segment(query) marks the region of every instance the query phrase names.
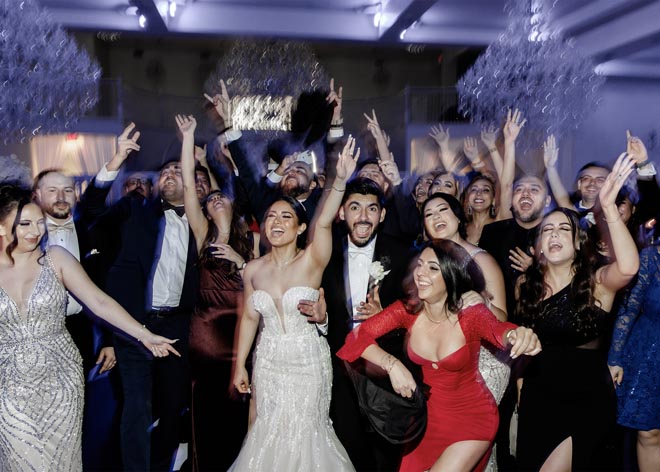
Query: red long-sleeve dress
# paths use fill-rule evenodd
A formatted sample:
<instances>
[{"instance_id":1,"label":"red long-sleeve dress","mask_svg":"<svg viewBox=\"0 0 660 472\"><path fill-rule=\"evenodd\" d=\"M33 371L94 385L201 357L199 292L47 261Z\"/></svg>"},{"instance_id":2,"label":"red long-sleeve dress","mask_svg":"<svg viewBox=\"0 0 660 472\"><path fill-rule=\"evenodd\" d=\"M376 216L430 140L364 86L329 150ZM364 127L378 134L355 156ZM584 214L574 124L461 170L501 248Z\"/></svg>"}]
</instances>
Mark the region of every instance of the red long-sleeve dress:
<instances>
[{"instance_id":1,"label":"red long-sleeve dress","mask_svg":"<svg viewBox=\"0 0 660 472\"><path fill-rule=\"evenodd\" d=\"M502 341L506 331L518 327L512 323L498 321L485 305L476 305L459 312L458 320L467 344L437 362L417 356L408 346L408 355L412 361L422 366L424 383L430 387L427 403L428 417L427 428L418 446L404 454L400 472L421 472L429 469L448 446L459 441L472 440L493 441L499 421L497 405L479 372L478 365L480 344L483 339L496 347L504 348ZM402 302L396 302L377 315L364 322L347 336L345 345L336 353L340 358L352 362L359 358L367 347L376 343L377 338L395 329L404 328L410 331L418 316L408 312ZM488 452L474 470L481 471L487 463Z\"/></svg>"}]
</instances>

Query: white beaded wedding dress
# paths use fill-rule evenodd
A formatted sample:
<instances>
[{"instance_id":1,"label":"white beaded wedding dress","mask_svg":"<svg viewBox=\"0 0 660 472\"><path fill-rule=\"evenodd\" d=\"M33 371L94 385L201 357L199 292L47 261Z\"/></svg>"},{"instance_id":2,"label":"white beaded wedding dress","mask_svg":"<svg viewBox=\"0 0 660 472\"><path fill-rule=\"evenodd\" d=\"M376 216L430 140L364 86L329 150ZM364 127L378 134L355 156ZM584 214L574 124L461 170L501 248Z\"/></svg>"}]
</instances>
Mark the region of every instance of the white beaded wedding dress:
<instances>
[{"instance_id":1,"label":"white beaded wedding dress","mask_svg":"<svg viewBox=\"0 0 660 472\"><path fill-rule=\"evenodd\" d=\"M332 372L328 343L296 308L300 299L318 300L319 292L313 288L300 286L290 288L283 294L280 305L282 313L278 311L276 302L267 291L255 290L250 301L262 318L261 328L254 355L254 369L252 381L252 394L256 402L256 419L249 432L242 448L230 471L326 471L331 472L354 471L347 454L334 432L329 416Z\"/></svg>"}]
</instances>

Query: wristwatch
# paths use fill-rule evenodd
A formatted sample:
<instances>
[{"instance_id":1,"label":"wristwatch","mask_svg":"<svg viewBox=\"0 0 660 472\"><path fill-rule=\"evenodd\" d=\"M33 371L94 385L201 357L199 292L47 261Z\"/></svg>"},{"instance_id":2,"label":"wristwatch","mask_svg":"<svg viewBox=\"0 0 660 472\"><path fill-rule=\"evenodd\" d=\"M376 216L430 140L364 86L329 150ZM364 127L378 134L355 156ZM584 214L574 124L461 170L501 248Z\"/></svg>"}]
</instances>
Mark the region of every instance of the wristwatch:
<instances>
[{"instance_id":1,"label":"wristwatch","mask_svg":"<svg viewBox=\"0 0 660 472\"><path fill-rule=\"evenodd\" d=\"M244 270L247 264L247 261L244 261L242 265L240 266L239 270Z\"/></svg>"}]
</instances>

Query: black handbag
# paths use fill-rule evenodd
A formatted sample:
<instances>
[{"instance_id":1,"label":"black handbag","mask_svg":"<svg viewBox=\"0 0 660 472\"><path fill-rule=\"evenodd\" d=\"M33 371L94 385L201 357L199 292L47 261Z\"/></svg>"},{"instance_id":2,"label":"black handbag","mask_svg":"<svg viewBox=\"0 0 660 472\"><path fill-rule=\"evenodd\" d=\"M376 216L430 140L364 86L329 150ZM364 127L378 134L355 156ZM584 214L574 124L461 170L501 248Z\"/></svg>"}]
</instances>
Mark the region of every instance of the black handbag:
<instances>
[{"instance_id":1,"label":"black handbag","mask_svg":"<svg viewBox=\"0 0 660 472\"><path fill-rule=\"evenodd\" d=\"M389 377L385 375L370 375L367 362L362 360L352 363L344 362L346 369L355 389L361 411L366 417L374 430L386 440L393 444L405 444L420 439L426 428L427 418L426 397L424 392L425 386L419 381L421 369L417 365L413 365L407 358L403 359L399 355L397 356L411 372L416 379L418 385L411 398L405 398L393 391Z\"/></svg>"}]
</instances>

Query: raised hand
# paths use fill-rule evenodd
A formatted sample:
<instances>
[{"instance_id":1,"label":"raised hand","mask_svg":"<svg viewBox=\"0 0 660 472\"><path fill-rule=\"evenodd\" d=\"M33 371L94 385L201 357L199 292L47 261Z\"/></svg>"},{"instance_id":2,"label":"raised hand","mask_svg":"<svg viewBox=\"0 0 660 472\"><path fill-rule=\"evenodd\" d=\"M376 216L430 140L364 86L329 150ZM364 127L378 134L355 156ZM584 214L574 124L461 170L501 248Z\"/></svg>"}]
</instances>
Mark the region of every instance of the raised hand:
<instances>
[{"instance_id":1,"label":"raised hand","mask_svg":"<svg viewBox=\"0 0 660 472\"><path fill-rule=\"evenodd\" d=\"M324 288L319 288L319 296L318 300L311 300L301 299L298 304L297 308L301 314L309 318L306 320L311 323L324 324L327 319L327 306L324 295Z\"/></svg>"},{"instance_id":2,"label":"raised hand","mask_svg":"<svg viewBox=\"0 0 660 472\"><path fill-rule=\"evenodd\" d=\"M204 92L204 96L209 102L213 104L217 112L222 119L227 127L231 127L231 104L229 96L227 90L225 82L220 78L219 84L221 89L221 94L216 94L213 98Z\"/></svg>"},{"instance_id":3,"label":"raised hand","mask_svg":"<svg viewBox=\"0 0 660 472\"><path fill-rule=\"evenodd\" d=\"M632 136L630 131L628 130L626 131L627 143L627 152L631 158L638 166L642 164L648 160L648 155L647 150L642 140L638 137Z\"/></svg>"},{"instance_id":4,"label":"raised hand","mask_svg":"<svg viewBox=\"0 0 660 472\"><path fill-rule=\"evenodd\" d=\"M463 151L466 156L471 162L475 162L479 161L479 156L477 142L475 138L471 137L465 137L463 145Z\"/></svg>"},{"instance_id":5,"label":"raised hand","mask_svg":"<svg viewBox=\"0 0 660 472\"><path fill-rule=\"evenodd\" d=\"M496 145L497 137L499 129L492 125L489 126L481 130L481 139L485 146L489 149L496 149Z\"/></svg>"},{"instance_id":6,"label":"raised hand","mask_svg":"<svg viewBox=\"0 0 660 472\"><path fill-rule=\"evenodd\" d=\"M544 162L546 169L551 168L555 168L557 164L558 160L558 152L559 150L557 146L555 137L554 135L550 135L543 144L543 156Z\"/></svg>"},{"instance_id":7,"label":"raised hand","mask_svg":"<svg viewBox=\"0 0 660 472\"><path fill-rule=\"evenodd\" d=\"M332 119L331 124L340 124L342 117L343 88L341 85L335 93L335 89L334 78L331 78L330 83L330 92L326 97L326 101L329 105L334 103L333 115Z\"/></svg>"},{"instance_id":8,"label":"raised hand","mask_svg":"<svg viewBox=\"0 0 660 472\"><path fill-rule=\"evenodd\" d=\"M526 355L533 356L541 352L542 347L537 335L531 329L520 326L515 329L508 332L506 338L511 345L512 345L510 355L514 359L522 355Z\"/></svg>"},{"instance_id":9,"label":"raised hand","mask_svg":"<svg viewBox=\"0 0 660 472\"><path fill-rule=\"evenodd\" d=\"M336 179L344 182L348 180L355 170L360 153L360 148L355 149L356 140L350 134L345 145L338 157L336 168Z\"/></svg>"},{"instance_id":10,"label":"raised hand","mask_svg":"<svg viewBox=\"0 0 660 472\"><path fill-rule=\"evenodd\" d=\"M194 132L196 128L196 119L191 115L186 116L184 115L176 115L175 119L177 126L183 137L194 137Z\"/></svg>"},{"instance_id":11,"label":"raised hand","mask_svg":"<svg viewBox=\"0 0 660 472\"><path fill-rule=\"evenodd\" d=\"M440 124L437 126L432 126L429 135L431 138L435 140L437 144L441 147L448 146L450 137L449 128L445 128Z\"/></svg>"},{"instance_id":12,"label":"raised hand","mask_svg":"<svg viewBox=\"0 0 660 472\"><path fill-rule=\"evenodd\" d=\"M392 184L397 185L402 181L398 167L392 156L390 159L384 160L379 160L379 166L383 173Z\"/></svg>"},{"instance_id":13,"label":"raised hand","mask_svg":"<svg viewBox=\"0 0 660 472\"><path fill-rule=\"evenodd\" d=\"M140 131L133 132L136 126L132 121L117 138L117 150L115 154L115 158L118 158L124 161L132 151L140 151L140 145L136 143L140 136Z\"/></svg>"},{"instance_id":14,"label":"raised hand","mask_svg":"<svg viewBox=\"0 0 660 472\"><path fill-rule=\"evenodd\" d=\"M288 155L283 158L278 166L275 170L275 173L281 176L283 176L285 171L289 166L295 162L296 158L296 154L292 154L294 155Z\"/></svg>"},{"instance_id":15,"label":"raised hand","mask_svg":"<svg viewBox=\"0 0 660 472\"><path fill-rule=\"evenodd\" d=\"M620 154L612 169L611 173L607 177L599 192L599 198L601 206L604 210L607 207L616 207L615 203L616 197L628 177L633 172L635 162L628 153L625 152Z\"/></svg>"},{"instance_id":16,"label":"raised hand","mask_svg":"<svg viewBox=\"0 0 660 472\"><path fill-rule=\"evenodd\" d=\"M515 142L521 130L525 125L527 120L522 118L522 113L517 108L513 112L510 108L507 113L507 116L505 124L503 128L503 134L506 142Z\"/></svg>"}]
</instances>

